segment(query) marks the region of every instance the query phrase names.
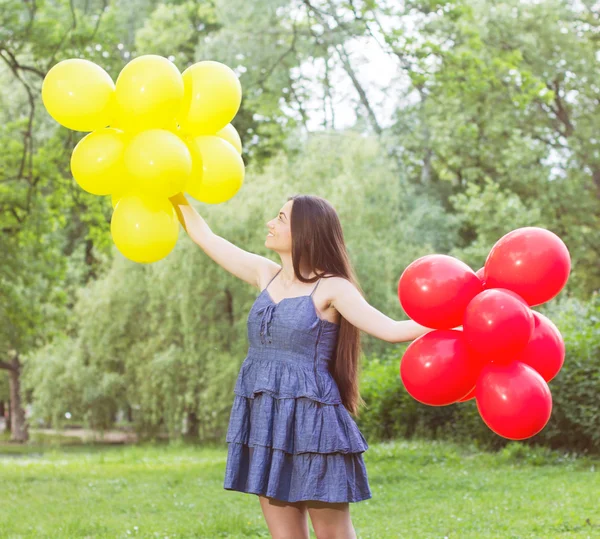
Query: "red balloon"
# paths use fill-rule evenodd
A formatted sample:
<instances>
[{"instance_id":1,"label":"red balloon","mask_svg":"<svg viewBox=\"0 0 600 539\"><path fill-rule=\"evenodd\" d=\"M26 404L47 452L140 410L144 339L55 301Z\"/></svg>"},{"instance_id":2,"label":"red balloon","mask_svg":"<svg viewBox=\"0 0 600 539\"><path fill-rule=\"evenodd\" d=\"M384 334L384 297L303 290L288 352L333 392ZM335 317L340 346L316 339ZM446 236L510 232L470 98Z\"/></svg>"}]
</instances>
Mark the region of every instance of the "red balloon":
<instances>
[{"instance_id":1,"label":"red balloon","mask_svg":"<svg viewBox=\"0 0 600 539\"><path fill-rule=\"evenodd\" d=\"M547 302L558 294L567 282L571 267L569 251L563 241L555 234L545 229L536 227L524 227L513 231L502 237L493 247L487 258L485 265L485 278L486 288L504 288L512 290L521 296L532 306Z\"/></svg>"},{"instance_id":2,"label":"red balloon","mask_svg":"<svg viewBox=\"0 0 600 539\"><path fill-rule=\"evenodd\" d=\"M532 312L523 300L512 292L501 289L492 289L481 292L470 302L465 312L463 327L466 340L469 346L487 362L500 362L505 363L513 360L517 353L525 348L533 332L534 326L534 321Z\"/></svg>"},{"instance_id":3,"label":"red balloon","mask_svg":"<svg viewBox=\"0 0 600 539\"><path fill-rule=\"evenodd\" d=\"M478 410L483 420L490 429L500 436L514 440L521 440L533 436L541 431L547 423L550 417L552 409L552 399L550 390L547 384L539 373L529 366L519 361L515 361L508 365L489 364L484 367L476 384L476 401Z\"/></svg>"},{"instance_id":4,"label":"red balloon","mask_svg":"<svg viewBox=\"0 0 600 539\"><path fill-rule=\"evenodd\" d=\"M476 385L469 393L462 398L457 401L458 402L465 402L474 398L475 398L476 389Z\"/></svg>"},{"instance_id":5,"label":"red balloon","mask_svg":"<svg viewBox=\"0 0 600 539\"><path fill-rule=\"evenodd\" d=\"M483 267L481 268L475 272L477 276L482 282L485 281L485 276L484 271L485 273L485 267Z\"/></svg>"},{"instance_id":6,"label":"red balloon","mask_svg":"<svg viewBox=\"0 0 600 539\"><path fill-rule=\"evenodd\" d=\"M533 368L548 382L554 378L563 366L565 355L565 346L560 332L553 322L539 312L533 312L534 322L535 325L532 337L526 347L521 353L517 355L516 359L525 363Z\"/></svg>"},{"instance_id":7,"label":"red balloon","mask_svg":"<svg viewBox=\"0 0 600 539\"><path fill-rule=\"evenodd\" d=\"M445 255L428 255L418 259L410 264L401 275L398 285L398 296L401 304L408 316L418 323L427 327L439 329L450 329L461 325L464 311L469 302L482 290L482 282L468 266L456 258Z\"/></svg>"},{"instance_id":8,"label":"red balloon","mask_svg":"<svg viewBox=\"0 0 600 539\"><path fill-rule=\"evenodd\" d=\"M509 294L520 302L529 310L529 305L524 298L519 295L513 291L506 289L498 289L501 290L506 294ZM533 311L531 311L532 313L533 315Z\"/></svg>"},{"instance_id":9,"label":"red balloon","mask_svg":"<svg viewBox=\"0 0 600 539\"><path fill-rule=\"evenodd\" d=\"M463 332L454 330L437 330L425 334L413 341L408 347L401 361L400 368L400 376L409 394L418 401L433 406L441 406L453 403L466 394L474 385L481 371L482 365L478 358L469 352L465 342Z\"/></svg>"}]
</instances>

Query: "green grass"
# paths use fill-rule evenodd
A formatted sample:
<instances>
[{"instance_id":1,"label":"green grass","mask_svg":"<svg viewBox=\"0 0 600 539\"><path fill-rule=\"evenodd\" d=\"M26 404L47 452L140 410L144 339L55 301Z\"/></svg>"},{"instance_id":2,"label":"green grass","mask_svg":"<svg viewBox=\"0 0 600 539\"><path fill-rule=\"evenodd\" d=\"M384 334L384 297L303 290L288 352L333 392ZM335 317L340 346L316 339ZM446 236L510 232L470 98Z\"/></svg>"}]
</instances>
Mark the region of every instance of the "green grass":
<instances>
[{"instance_id":1,"label":"green grass","mask_svg":"<svg viewBox=\"0 0 600 539\"><path fill-rule=\"evenodd\" d=\"M270 538L256 496L223 490L222 485L226 455L224 447L200 447L178 444L123 446L57 445L65 441L46 438L28 446L0 445L0 538L72 538L76 537L145 538ZM521 444L511 444L498 454L482 453L471 447L425 441L400 441L386 444L371 444L364 457L374 498L350 506L358 538L457 539L600 538L600 494L599 461L587 458L576 458L542 449L532 449Z\"/></svg>"}]
</instances>

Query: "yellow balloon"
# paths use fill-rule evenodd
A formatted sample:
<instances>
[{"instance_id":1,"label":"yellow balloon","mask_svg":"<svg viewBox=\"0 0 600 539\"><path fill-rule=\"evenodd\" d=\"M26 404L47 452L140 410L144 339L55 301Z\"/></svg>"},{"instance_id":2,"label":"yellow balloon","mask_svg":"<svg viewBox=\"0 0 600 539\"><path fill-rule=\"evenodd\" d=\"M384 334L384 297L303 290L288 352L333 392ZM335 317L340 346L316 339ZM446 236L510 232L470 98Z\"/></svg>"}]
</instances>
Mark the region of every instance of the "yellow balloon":
<instances>
[{"instance_id":1,"label":"yellow balloon","mask_svg":"<svg viewBox=\"0 0 600 539\"><path fill-rule=\"evenodd\" d=\"M183 139L185 135L181 128L177 122L177 121L173 120L166 128L166 129L179 137Z\"/></svg>"},{"instance_id":2,"label":"yellow balloon","mask_svg":"<svg viewBox=\"0 0 600 539\"><path fill-rule=\"evenodd\" d=\"M91 194L100 195L106 195L112 193L122 181L122 177L125 175L123 157L126 144L126 140L123 132L112 128L101 128L87 135L79 141L72 153L70 164L72 175L80 187Z\"/></svg>"},{"instance_id":3,"label":"yellow balloon","mask_svg":"<svg viewBox=\"0 0 600 539\"><path fill-rule=\"evenodd\" d=\"M239 154L242 154L242 144L241 139L237 131L233 125L229 123L222 129L217 132L215 135L227 141L235 147Z\"/></svg>"},{"instance_id":4,"label":"yellow balloon","mask_svg":"<svg viewBox=\"0 0 600 539\"><path fill-rule=\"evenodd\" d=\"M120 199L113 213L111 223L111 232L114 243L118 249L126 258L139 263L149 263L157 261L168 255L176 245L179 231L179 222L171 202L166 198L156 198L128 195Z\"/></svg>"},{"instance_id":5,"label":"yellow balloon","mask_svg":"<svg viewBox=\"0 0 600 539\"><path fill-rule=\"evenodd\" d=\"M167 59L161 56L153 55L145 55L134 59L123 68L116 81L117 125L121 126L124 130L137 132L145 129L166 128L173 123L181 108L184 92L183 78L177 67Z\"/></svg>"},{"instance_id":6,"label":"yellow balloon","mask_svg":"<svg viewBox=\"0 0 600 539\"><path fill-rule=\"evenodd\" d=\"M226 126L234 117L239 109L241 102L241 85L237 76L229 67L221 63L213 61L203 61L192 65L183 72L184 90L184 96L179 123L185 132L195 135L213 134Z\"/></svg>"},{"instance_id":7,"label":"yellow balloon","mask_svg":"<svg viewBox=\"0 0 600 539\"><path fill-rule=\"evenodd\" d=\"M176 135L166 130L154 129L141 132L134 136L126 147L124 159L127 173L132 177L134 187L140 194L167 198L179 192L184 190L192 172L192 159L186 143Z\"/></svg>"},{"instance_id":8,"label":"yellow balloon","mask_svg":"<svg viewBox=\"0 0 600 539\"><path fill-rule=\"evenodd\" d=\"M136 189L132 179L130 175L126 174L122 178L121 184L115 188L115 190L111 194L111 203L114 210L117 204L122 197L129 195L139 195Z\"/></svg>"},{"instance_id":9,"label":"yellow balloon","mask_svg":"<svg viewBox=\"0 0 600 539\"><path fill-rule=\"evenodd\" d=\"M60 62L51 68L44 79L42 86L42 101L50 116L60 124L75 131L93 131L111 124L115 113L115 85L107 72L95 63L82 59L69 59Z\"/></svg>"},{"instance_id":10,"label":"yellow balloon","mask_svg":"<svg viewBox=\"0 0 600 539\"><path fill-rule=\"evenodd\" d=\"M120 117L116 116L114 120L111 122L110 127L117 129L118 129L125 132L123 120Z\"/></svg>"},{"instance_id":11,"label":"yellow balloon","mask_svg":"<svg viewBox=\"0 0 600 539\"><path fill-rule=\"evenodd\" d=\"M193 139L190 144L193 148L194 166L192 177L188 183L186 190L191 196L202 202L213 204L225 202L234 196L240 189L244 181L245 171L243 160L235 148L228 142L216 136L198 136Z\"/></svg>"},{"instance_id":12,"label":"yellow balloon","mask_svg":"<svg viewBox=\"0 0 600 539\"><path fill-rule=\"evenodd\" d=\"M117 207L116 206L120 200L123 196L124 195L112 193L114 194L111 194L111 203L113 210Z\"/></svg>"}]
</instances>

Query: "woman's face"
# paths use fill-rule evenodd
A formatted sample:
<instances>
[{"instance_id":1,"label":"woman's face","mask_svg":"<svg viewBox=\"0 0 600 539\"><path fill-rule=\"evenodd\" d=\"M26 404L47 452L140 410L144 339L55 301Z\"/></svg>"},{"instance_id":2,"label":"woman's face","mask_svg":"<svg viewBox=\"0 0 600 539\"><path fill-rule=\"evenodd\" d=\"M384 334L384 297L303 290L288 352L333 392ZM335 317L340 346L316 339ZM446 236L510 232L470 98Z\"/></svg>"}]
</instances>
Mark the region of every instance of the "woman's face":
<instances>
[{"instance_id":1,"label":"woman's face","mask_svg":"<svg viewBox=\"0 0 600 539\"><path fill-rule=\"evenodd\" d=\"M293 200L288 200L280 210L278 216L267 222L268 232L265 242L266 246L275 251L282 252L291 251L292 240L291 235L291 215Z\"/></svg>"}]
</instances>

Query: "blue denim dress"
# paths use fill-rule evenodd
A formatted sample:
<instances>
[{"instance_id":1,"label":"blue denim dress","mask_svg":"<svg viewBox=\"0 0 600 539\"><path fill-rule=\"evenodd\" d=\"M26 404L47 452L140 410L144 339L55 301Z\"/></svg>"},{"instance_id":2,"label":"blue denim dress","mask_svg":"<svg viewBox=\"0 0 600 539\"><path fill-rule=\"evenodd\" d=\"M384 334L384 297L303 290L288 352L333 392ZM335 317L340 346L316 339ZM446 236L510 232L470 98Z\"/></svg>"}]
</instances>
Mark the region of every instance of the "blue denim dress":
<instances>
[{"instance_id":1,"label":"blue denim dress","mask_svg":"<svg viewBox=\"0 0 600 539\"><path fill-rule=\"evenodd\" d=\"M328 369L328 364L336 348L339 325L318 317L312 297L319 280L310 295L286 298L275 304L266 288L258 296L248 315L248 331L249 349L237 378L227 434L228 451L224 484L225 489L266 496L288 502L314 500L333 503L361 501L372 497L362 453L368 449L368 444L341 400L338 387Z\"/></svg>"}]
</instances>

